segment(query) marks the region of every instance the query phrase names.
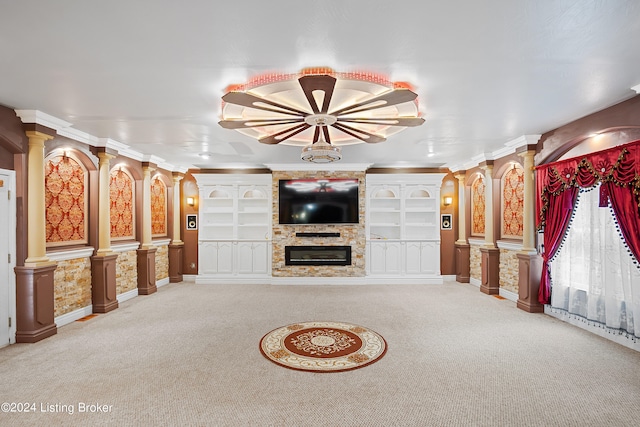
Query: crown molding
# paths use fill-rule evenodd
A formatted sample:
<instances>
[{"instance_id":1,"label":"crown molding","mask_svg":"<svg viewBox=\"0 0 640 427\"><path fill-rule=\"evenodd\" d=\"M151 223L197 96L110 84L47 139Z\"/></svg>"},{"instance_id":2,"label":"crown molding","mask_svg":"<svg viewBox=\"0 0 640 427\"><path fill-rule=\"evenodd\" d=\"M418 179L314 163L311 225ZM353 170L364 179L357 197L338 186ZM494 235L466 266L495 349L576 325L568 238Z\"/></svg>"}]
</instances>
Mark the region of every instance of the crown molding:
<instances>
[{"instance_id":1,"label":"crown molding","mask_svg":"<svg viewBox=\"0 0 640 427\"><path fill-rule=\"evenodd\" d=\"M33 123L47 127L54 130L58 132L63 129L70 127L72 124L63 120L62 120L38 110L15 110L16 114L20 118L23 123Z\"/></svg>"},{"instance_id":2,"label":"crown molding","mask_svg":"<svg viewBox=\"0 0 640 427\"><path fill-rule=\"evenodd\" d=\"M504 144L504 147L489 153L485 153L472 157L468 162L449 165L444 166L448 167L452 173L462 170L466 170L474 168L484 162L498 159L514 153L521 147L529 145L536 145L542 135L536 134L532 134L530 135L523 135Z\"/></svg>"},{"instance_id":3,"label":"crown molding","mask_svg":"<svg viewBox=\"0 0 640 427\"><path fill-rule=\"evenodd\" d=\"M631 89L637 93L635 94L640 94L640 84L637 85L632 87Z\"/></svg>"},{"instance_id":4,"label":"crown molding","mask_svg":"<svg viewBox=\"0 0 640 427\"><path fill-rule=\"evenodd\" d=\"M108 138L99 138L98 141L101 147L110 148L115 150L119 153L117 154L123 156L139 161L143 161L143 154L132 149L127 145L118 141Z\"/></svg>"},{"instance_id":5,"label":"crown molding","mask_svg":"<svg viewBox=\"0 0 640 427\"><path fill-rule=\"evenodd\" d=\"M99 142L99 138L82 131L69 127L61 130L57 130L57 134L64 137L86 144L92 146L97 147Z\"/></svg>"},{"instance_id":6,"label":"crown molding","mask_svg":"<svg viewBox=\"0 0 640 427\"><path fill-rule=\"evenodd\" d=\"M360 171L364 172L374 164L372 163L326 163L322 164L314 163L288 163L286 164L266 164L264 165L273 171Z\"/></svg>"}]
</instances>

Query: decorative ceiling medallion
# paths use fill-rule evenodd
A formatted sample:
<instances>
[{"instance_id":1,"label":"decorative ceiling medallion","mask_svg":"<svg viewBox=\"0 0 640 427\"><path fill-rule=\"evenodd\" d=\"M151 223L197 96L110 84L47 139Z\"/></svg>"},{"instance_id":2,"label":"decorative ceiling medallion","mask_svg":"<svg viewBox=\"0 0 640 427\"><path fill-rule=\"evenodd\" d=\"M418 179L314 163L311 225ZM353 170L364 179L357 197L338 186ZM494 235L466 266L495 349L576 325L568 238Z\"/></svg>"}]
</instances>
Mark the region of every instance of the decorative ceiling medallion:
<instances>
[{"instance_id":1,"label":"decorative ceiling medallion","mask_svg":"<svg viewBox=\"0 0 640 427\"><path fill-rule=\"evenodd\" d=\"M260 351L268 359L277 364L287 368L306 371L319 372L340 372L364 367L378 360L386 353L387 347L385 340L377 333L367 328L343 322L301 322L276 329L265 335L260 342Z\"/></svg>"},{"instance_id":2,"label":"decorative ceiling medallion","mask_svg":"<svg viewBox=\"0 0 640 427\"><path fill-rule=\"evenodd\" d=\"M259 76L242 85L229 86L227 93L223 96L222 119L219 123L224 128L236 130L265 144L278 144L304 146L301 158L307 161L325 163L342 159L339 146L358 143L376 143L384 141L390 136L406 128L421 125L425 120L419 116L417 96L405 82L391 82L379 75L371 73L338 73L329 68L308 68L296 74L270 74Z\"/></svg>"}]
</instances>

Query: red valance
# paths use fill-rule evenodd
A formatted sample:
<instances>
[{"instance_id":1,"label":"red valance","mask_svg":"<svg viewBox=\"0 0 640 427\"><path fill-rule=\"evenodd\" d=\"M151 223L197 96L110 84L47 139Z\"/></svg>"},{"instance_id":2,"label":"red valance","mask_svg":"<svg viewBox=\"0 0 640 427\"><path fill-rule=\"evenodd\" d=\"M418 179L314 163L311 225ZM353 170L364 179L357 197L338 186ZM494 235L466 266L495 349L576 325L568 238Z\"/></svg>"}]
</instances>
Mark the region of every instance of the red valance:
<instances>
[{"instance_id":1,"label":"red valance","mask_svg":"<svg viewBox=\"0 0 640 427\"><path fill-rule=\"evenodd\" d=\"M549 200L551 195L558 196L562 192L571 187L589 188L600 182L611 182L618 186L631 188L639 208L640 206L640 140L597 152L535 167L537 174L537 228L542 229L546 223L546 213L549 207Z\"/></svg>"}]
</instances>

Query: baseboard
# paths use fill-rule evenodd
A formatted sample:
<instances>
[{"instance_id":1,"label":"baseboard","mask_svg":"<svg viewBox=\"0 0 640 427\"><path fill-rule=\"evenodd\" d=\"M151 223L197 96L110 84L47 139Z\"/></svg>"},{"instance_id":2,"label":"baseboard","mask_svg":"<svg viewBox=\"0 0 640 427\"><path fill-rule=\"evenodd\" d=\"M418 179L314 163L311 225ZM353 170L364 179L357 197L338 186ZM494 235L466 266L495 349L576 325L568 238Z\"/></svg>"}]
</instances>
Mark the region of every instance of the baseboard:
<instances>
[{"instance_id":1,"label":"baseboard","mask_svg":"<svg viewBox=\"0 0 640 427\"><path fill-rule=\"evenodd\" d=\"M474 279L476 278L471 277L469 283L474 286L479 287L477 288L481 287L481 281L478 279Z\"/></svg>"},{"instance_id":2,"label":"baseboard","mask_svg":"<svg viewBox=\"0 0 640 427\"><path fill-rule=\"evenodd\" d=\"M164 286L170 283L170 281L169 277L168 277L161 279L157 281L156 282L156 287L158 288L162 286Z\"/></svg>"},{"instance_id":3,"label":"baseboard","mask_svg":"<svg viewBox=\"0 0 640 427\"><path fill-rule=\"evenodd\" d=\"M499 293L499 295L511 301L516 302L518 301L519 295L511 291L504 289L500 288Z\"/></svg>"},{"instance_id":4,"label":"baseboard","mask_svg":"<svg viewBox=\"0 0 640 427\"><path fill-rule=\"evenodd\" d=\"M456 275L443 275L440 277L442 277L444 281L451 281L455 282L457 277Z\"/></svg>"},{"instance_id":5,"label":"baseboard","mask_svg":"<svg viewBox=\"0 0 640 427\"><path fill-rule=\"evenodd\" d=\"M119 303L123 303L123 302L136 297L138 296L138 289L136 288L132 290L118 295L117 294L117 299Z\"/></svg>"},{"instance_id":6,"label":"baseboard","mask_svg":"<svg viewBox=\"0 0 640 427\"><path fill-rule=\"evenodd\" d=\"M54 323L59 327L75 322L77 320L89 315L93 313L93 306L89 305L80 309L75 310L69 313L64 314L59 316L54 319Z\"/></svg>"},{"instance_id":7,"label":"baseboard","mask_svg":"<svg viewBox=\"0 0 640 427\"><path fill-rule=\"evenodd\" d=\"M375 276L351 277L254 277L232 276L200 275L195 277L195 284L241 284L286 285L381 285L398 284L421 285L442 285L444 282L442 276L422 277L400 276L377 277Z\"/></svg>"},{"instance_id":8,"label":"baseboard","mask_svg":"<svg viewBox=\"0 0 640 427\"><path fill-rule=\"evenodd\" d=\"M621 334L615 330L611 330L599 323L589 321L583 318L569 313L563 310L554 309L548 305L544 305L544 313L557 319L577 327L611 341L636 351L640 352L640 339L626 334Z\"/></svg>"},{"instance_id":9,"label":"baseboard","mask_svg":"<svg viewBox=\"0 0 640 427\"><path fill-rule=\"evenodd\" d=\"M221 284L229 284L252 285L271 285L271 278L267 277L260 278L252 277L225 276L205 275L199 275L195 277L195 283L198 284L212 285Z\"/></svg>"},{"instance_id":10,"label":"baseboard","mask_svg":"<svg viewBox=\"0 0 640 427\"><path fill-rule=\"evenodd\" d=\"M183 274L183 282L196 282L198 275L189 275Z\"/></svg>"}]
</instances>

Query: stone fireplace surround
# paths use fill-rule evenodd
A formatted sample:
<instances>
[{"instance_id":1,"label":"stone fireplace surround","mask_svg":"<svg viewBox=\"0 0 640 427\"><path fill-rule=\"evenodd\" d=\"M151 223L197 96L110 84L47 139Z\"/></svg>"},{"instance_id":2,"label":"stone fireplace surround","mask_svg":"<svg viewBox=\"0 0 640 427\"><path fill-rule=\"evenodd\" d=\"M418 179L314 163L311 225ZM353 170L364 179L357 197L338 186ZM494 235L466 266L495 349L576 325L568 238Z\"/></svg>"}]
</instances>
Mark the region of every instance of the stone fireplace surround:
<instances>
[{"instance_id":1,"label":"stone fireplace surround","mask_svg":"<svg viewBox=\"0 0 640 427\"><path fill-rule=\"evenodd\" d=\"M365 212L366 200L364 171L334 171L306 170L304 171L272 171L273 187L272 198L273 205L272 232L272 277L365 277ZM279 224L278 211L278 184L280 179L299 179L302 178L357 178L359 182L359 224L321 225L291 225ZM286 265L285 250L286 246L351 246L351 265Z\"/></svg>"}]
</instances>

